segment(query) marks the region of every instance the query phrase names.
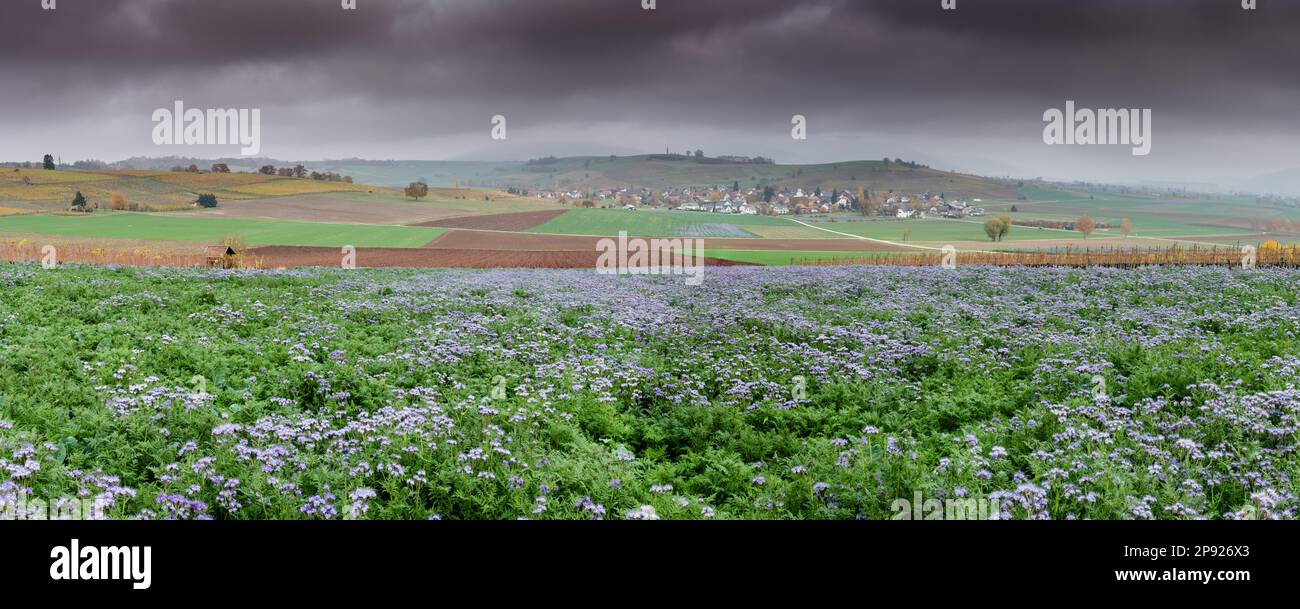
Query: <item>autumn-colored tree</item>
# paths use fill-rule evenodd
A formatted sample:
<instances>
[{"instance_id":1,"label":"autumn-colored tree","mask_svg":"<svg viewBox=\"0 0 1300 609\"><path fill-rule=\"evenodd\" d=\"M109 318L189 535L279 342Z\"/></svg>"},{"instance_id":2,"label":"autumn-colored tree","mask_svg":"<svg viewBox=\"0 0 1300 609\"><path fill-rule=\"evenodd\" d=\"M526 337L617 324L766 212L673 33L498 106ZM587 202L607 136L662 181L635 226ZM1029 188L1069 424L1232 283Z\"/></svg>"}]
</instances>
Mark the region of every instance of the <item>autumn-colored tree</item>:
<instances>
[{"instance_id":1,"label":"autumn-colored tree","mask_svg":"<svg viewBox=\"0 0 1300 609\"><path fill-rule=\"evenodd\" d=\"M1077 231L1084 235L1086 240L1096 229L1096 222L1088 216L1084 215L1077 219L1074 224Z\"/></svg>"},{"instance_id":2,"label":"autumn-colored tree","mask_svg":"<svg viewBox=\"0 0 1300 609\"><path fill-rule=\"evenodd\" d=\"M130 209L130 202L124 193L120 192L113 192L110 196L110 208L114 210L123 211Z\"/></svg>"},{"instance_id":3,"label":"autumn-colored tree","mask_svg":"<svg viewBox=\"0 0 1300 609\"><path fill-rule=\"evenodd\" d=\"M232 234L221 237L221 244L229 247L235 250L238 254L247 249L247 244L243 237L236 234Z\"/></svg>"},{"instance_id":4,"label":"autumn-colored tree","mask_svg":"<svg viewBox=\"0 0 1300 609\"><path fill-rule=\"evenodd\" d=\"M1124 218L1121 223L1120 227L1120 231L1125 238L1129 237L1133 231L1133 225L1129 218Z\"/></svg>"}]
</instances>

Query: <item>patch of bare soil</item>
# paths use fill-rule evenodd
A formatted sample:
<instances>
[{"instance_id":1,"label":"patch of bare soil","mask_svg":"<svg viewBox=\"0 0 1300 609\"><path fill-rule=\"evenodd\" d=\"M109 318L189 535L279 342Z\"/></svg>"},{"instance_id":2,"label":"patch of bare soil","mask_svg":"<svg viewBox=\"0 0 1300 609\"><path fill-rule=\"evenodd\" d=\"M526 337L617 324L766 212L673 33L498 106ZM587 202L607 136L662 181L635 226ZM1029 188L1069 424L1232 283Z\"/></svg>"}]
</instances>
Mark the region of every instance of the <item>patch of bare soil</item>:
<instances>
[{"instance_id":1,"label":"patch of bare soil","mask_svg":"<svg viewBox=\"0 0 1300 609\"><path fill-rule=\"evenodd\" d=\"M435 249L473 249L519 251L549 251L554 250L595 251L597 244L603 237L517 233L452 229L443 234L425 247ZM892 251L915 251L915 249L856 239L704 239L705 247L711 249L740 250L870 252Z\"/></svg>"}]
</instances>

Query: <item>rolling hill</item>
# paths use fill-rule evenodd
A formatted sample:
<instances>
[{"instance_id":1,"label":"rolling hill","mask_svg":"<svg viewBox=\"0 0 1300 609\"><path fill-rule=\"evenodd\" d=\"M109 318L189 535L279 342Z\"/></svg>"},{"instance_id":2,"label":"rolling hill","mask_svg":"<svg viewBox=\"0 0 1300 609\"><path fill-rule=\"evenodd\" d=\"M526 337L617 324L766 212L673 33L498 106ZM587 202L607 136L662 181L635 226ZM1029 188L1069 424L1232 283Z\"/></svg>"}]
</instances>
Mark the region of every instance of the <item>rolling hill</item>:
<instances>
[{"instance_id":1,"label":"rolling hill","mask_svg":"<svg viewBox=\"0 0 1300 609\"><path fill-rule=\"evenodd\" d=\"M105 207L112 193L120 192L130 200L157 210L188 209L198 193L214 193L221 201L254 199L268 197L345 192L367 192L377 190L372 186L271 176L253 173L193 173L147 170L105 170L85 171L6 168L0 171L0 205L43 211L65 209L76 193L81 192L90 201Z\"/></svg>"},{"instance_id":2,"label":"rolling hill","mask_svg":"<svg viewBox=\"0 0 1300 609\"><path fill-rule=\"evenodd\" d=\"M731 186L738 181L742 187L765 186L800 188L894 190L900 192L943 192L952 196L969 198L1014 199L1015 184L1008 181L877 161L852 161L813 165L792 165L728 162L713 158L698 159L657 155L632 156L568 157L525 162L333 160L301 163L314 171L330 171L353 177L357 182L382 186L401 186L422 179L432 186L450 187L523 188L532 191L547 189L598 189L632 187L647 188ZM172 159L131 159L118 165L135 169L163 169L189 160L205 168L212 160ZM238 170L251 170L262 163L286 167L300 162L265 160L216 159Z\"/></svg>"}]
</instances>

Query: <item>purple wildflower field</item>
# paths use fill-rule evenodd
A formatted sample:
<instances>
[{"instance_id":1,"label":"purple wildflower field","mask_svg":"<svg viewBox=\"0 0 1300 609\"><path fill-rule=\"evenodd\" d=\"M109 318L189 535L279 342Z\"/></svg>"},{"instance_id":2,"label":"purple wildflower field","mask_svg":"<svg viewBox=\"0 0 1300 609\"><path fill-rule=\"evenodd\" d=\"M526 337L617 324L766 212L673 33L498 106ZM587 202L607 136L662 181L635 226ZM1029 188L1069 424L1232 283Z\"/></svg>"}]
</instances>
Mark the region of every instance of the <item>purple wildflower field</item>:
<instances>
[{"instance_id":1,"label":"purple wildflower field","mask_svg":"<svg viewBox=\"0 0 1300 609\"><path fill-rule=\"evenodd\" d=\"M993 505L986 517L1008 519L1157 519L1292 518L1296 515L1297 417L1300 412L1297 271L1182 267L1137 269L871 267L710 269L702 286L687 286L680 277L600 276L589 271L217 270L10 267L0 270L0 503L7 517L36 517L33 506L93 500L96 517L123 519L882 519L907 517L899 501L979 500Z\"/></svg>"}]
</instances>

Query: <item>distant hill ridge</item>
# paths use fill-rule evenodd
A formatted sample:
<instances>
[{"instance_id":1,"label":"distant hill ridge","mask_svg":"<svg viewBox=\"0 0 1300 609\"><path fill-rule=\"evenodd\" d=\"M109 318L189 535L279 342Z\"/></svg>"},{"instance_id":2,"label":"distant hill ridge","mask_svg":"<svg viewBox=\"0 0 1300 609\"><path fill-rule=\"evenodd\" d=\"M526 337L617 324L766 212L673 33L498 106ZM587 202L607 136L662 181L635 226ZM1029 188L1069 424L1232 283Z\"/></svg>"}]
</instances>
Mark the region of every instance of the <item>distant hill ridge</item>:
<instances>
[{"instance_id":1,"label":"distant hill ridge","mask_svg":"<svg viewBox=\"0 0 1300 609\"><path fill-rule=\"evenodd\" d=\"M440 161L351 159L316 161L289 161L267 158L235 158L201 159L187 157L133 158L107 165L111 168L161 170L193 164L205 169L215 163L225 163L234 171L254 171L263 165L288 166L301 164L313 171L330 171L354 177L358 183L400 187L418 179L437 187L523 188L530 191L551 190L594 190L628 188L660 189L686 187L761 187L852 190L864 189L910 193L917 192L946 193L958 197L1014 198L1015 182L945 171L895 160L850 161L819 164L779 164L762 157L649 154L633 156L546 157L529 161Z\"/></svg>"}]
</instances>

